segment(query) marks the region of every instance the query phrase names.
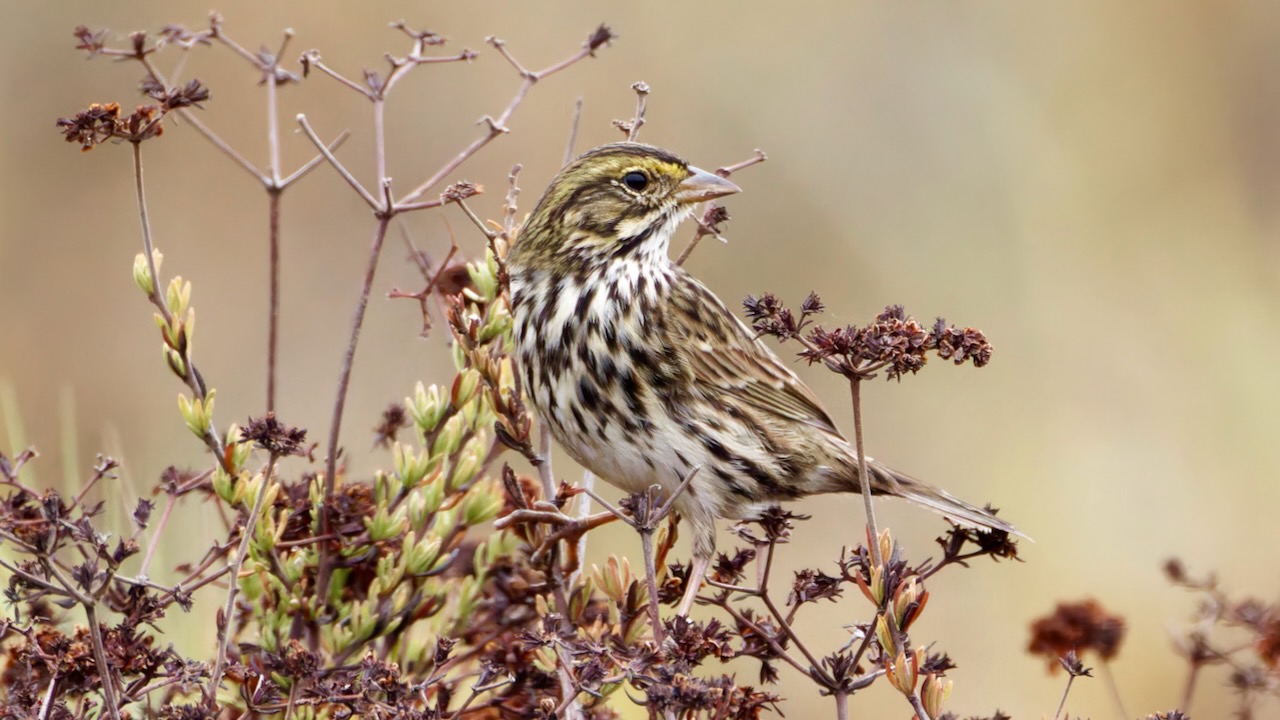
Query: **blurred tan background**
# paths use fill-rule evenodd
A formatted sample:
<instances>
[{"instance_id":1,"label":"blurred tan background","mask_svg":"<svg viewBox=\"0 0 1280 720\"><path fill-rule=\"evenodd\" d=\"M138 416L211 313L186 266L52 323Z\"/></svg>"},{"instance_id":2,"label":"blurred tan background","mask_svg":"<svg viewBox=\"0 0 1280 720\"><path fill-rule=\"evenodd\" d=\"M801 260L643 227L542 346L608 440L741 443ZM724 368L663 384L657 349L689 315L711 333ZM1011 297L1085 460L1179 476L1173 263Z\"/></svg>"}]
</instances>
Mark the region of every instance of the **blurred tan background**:
<instances>
[{"instance_id":1,"label":"blurred tan background","mask_svg":"<svg viewBox=\"0 0 1280 720\"><path fill-rule=\"evenodd\" d=\"M1276 599L1277 502L1280 317L1280 74L1275 70L1280 4L1254 2L854 3L539 4L221 2L228 33L249 47L276 46L282 27L298 31L288 57L312 47L353 78L409 45L384 23L402 17L482 53L475 63L424 68L403 82L387 108L391 174L402 189L418 182L479 133L474 119L503 109L519 80L482 39L498 34L530 69L566 57L602 19L622 36L598 58L539 84L511 121L512 130L456 174L493 189L473 206L496 218L507 170L522 161L525 210L560 163L575 97L585 97L578 150L619 137L608 120L631 116L636 79L653 87L643 140L673 148L704 168L732 163L763 147L771 160L736 177L747 193L730 200L729 246L705 242L690 266L729 302L769 289L794 302L816 288L831 307L827 323L863 322L886 304L983 328L998 348L990 368L937 367L897 385L876 384L867 391L868 444L874 454L973 501L991 501L1038 542L1022 546L1026 562L943 573L916 636L935 639L959 664L951 707L963 716L1003 709L1025 718L1053 712L1064 681L1024 652L1028 621L1061 600L1092 596L1129 619L1129 634L1114 670L1131 717L1176 705L1186 670L1167 637L1194 605L1160 576L1164 558L1181 555L1193 571L1217 570L1231 590ZM188 2L8 3L0 13L0 77L10 108L0 147L0 375L6 409L0 448L31 441L46 455L33 469L41 483L85 475L99 449L126 462L113 513L130 506L167 465L204 462L175 409L180 385L164 368L150 312L128 272L140 244L127 148L106 146L84 155L60 139L53 122L93 101L135 102L136 65L84 60L69 32L79 23L126 32L176 22L202 28L207 5ZM265 198L259 186L188 128L174 126L145 149L153 224L166 272L191 278L199 321L196 357L217 394L221 424L263 411L266 283ZM372 226L365 206L325 167L285 195L280 415L321 441ZM389 464L387 455L368 451L378 413L422 380L445 378L449 358L440 343L419 340L416 305L382 299L391 287L421 287L397 237L388 240L356 363L343 438L358 473ZM263 98L247 65L216 46L191 54L180 75L204 79L214 95L201 117L256 163L266 161ZM322 136L353 129L340 157L370 183L369 105L322 76L282 92L286 167L312 155L291 118L305 111ZM784 554L785 569L833 557L861 533L861 502L852 497L798 505L815 516ZM927 513L883 502L887 520L917 559L931 553L941 522ZM859 599L811 613L799 632L837 644L834 628L864 616ZM1119 718L1102 680L1078 682L1068 708L1084 717ZM788 717L827 716L830 702L784 669ZM1196 717L1225 717L1232 703L1222 673L1207 674L1193 708ZM853 699L859 717L907 717L907 708L886 685ZM449 243L441 212L412 215L407 228L437 254ZM799 370L849 427L845 387L824 372ZM617 532L607 550L639 556L635 537ZM480 247L460 213L445 213L469 249ZM217 527L196 511L183 518L193 538ZM169 566L189 556L178 546L163 548ZM168 51L160 64L171 73L181 53Z\"/></svg>"}]
</instances>

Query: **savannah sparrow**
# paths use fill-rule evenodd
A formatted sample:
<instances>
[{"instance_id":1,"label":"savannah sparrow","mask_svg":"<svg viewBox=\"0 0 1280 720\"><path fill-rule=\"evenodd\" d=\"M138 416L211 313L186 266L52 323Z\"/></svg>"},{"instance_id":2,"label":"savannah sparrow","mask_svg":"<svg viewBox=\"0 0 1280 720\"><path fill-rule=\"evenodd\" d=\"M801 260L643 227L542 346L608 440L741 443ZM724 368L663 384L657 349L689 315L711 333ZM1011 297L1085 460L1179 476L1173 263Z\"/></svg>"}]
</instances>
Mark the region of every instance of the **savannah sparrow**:
<instances>
[{"instance_id":1,"label":"savannah sparrow","mask_svg":"<svg viewBox=\"0 0 1280 720\"><path fill-rule=\"evenodd\" d=\"M560 445L585 468L630 493L658 484L670 495L693 472L693 479L674 505L694 528L694 564L679 613L687 615L714 551L716 518L743 519L776 502L818 493L859 491L857 454L808 387L703 284L669 259L668 248L675 228L702 202L740 191L731 181L691 166L666 150L633 142L596 147L567 166L552 180L507 257L519 363L527 396ZM867 458L872 493L903 497L965 525L1015 532L1010 525L988 512Z\"/></svg>"}]
</instances>

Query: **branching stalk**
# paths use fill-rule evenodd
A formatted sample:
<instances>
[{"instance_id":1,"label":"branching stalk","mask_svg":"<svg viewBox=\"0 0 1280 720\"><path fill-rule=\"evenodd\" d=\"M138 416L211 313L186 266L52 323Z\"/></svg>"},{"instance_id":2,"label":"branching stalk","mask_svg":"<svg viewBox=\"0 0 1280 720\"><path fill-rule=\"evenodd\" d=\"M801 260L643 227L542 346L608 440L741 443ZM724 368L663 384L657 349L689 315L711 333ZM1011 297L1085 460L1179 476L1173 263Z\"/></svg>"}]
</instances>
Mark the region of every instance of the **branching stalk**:
<instances>
[{"instance_id":1,"label":"branching stalk","mask_svg":"<svg viewBox=\"0 0 1280 720\"><path fill-rule=\"evenodd\" d=\"M253 538L264 500L271 483L276 463L278 458L272 453L264 471L262 482L242 532L241 542L231 566L227 595L223 610L224 627L219 639L213 670L206 693L206 702L212 707L217 707L217 692L225 666L227 649L230 638L234 633L235 617L234 613L236 597L239 591L239 578L250 543Z\"/></svg>"}]
</instances>

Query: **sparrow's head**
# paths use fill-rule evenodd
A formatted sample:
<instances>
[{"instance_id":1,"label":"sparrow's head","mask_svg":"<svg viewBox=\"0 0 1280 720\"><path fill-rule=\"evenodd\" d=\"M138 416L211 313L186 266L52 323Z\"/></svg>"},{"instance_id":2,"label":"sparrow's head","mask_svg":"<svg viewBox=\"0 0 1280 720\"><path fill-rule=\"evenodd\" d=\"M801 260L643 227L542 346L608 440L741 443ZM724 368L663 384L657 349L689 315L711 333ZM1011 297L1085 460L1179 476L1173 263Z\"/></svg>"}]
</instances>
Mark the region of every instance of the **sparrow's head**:
<instances>
[{"instance_id":1,"label":"sparrow's head","mask_svg":"<svg viewBox=\"0 0 1280 720\"><path fill-rule=\"evenodd\" d=\"M674 228L691 213L697 203L738 192L740 188L726 179L691 166L674 154L656 147L628 142L601 146L585 153L560 171L543 195L513 247L510 261L516 268L552 264L559 267L597 263L641 253L665 254Z\"/></svg>"}]
</instances>

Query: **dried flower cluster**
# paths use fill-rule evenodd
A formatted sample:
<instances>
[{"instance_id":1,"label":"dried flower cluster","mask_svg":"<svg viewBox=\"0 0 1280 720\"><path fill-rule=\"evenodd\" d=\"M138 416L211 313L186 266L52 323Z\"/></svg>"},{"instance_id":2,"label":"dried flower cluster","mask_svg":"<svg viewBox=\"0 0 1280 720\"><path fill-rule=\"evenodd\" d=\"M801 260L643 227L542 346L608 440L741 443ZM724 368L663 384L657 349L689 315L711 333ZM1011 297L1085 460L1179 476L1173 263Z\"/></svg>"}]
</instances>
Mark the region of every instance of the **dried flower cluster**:
<instances>
[{"instance_id":1,"label":"dried flower cluster","mask_svg":"<svg viewBox=\"0 0 1280 720\"><path fill-rule=\"evenodd\" d=\"M1191 667L1181 708L1188 711L1199 677L1205 669L1215 666L1226 667L1228 684L1237 695L1236 717L1256 718L1256 706L1263 698L1280 699L1280 603L1269 603L1253 597L1236 598L1227 593L1215 576L1197 577L1188 572L1180 560L1171 559L1164 566L1165 575L1171 583L1194 593L1199 601L1197 609L1189 624L1175 633L1175 646Z\"/></svg>"},{"instance_id":2,"label":"dried flower cluster","mask_svg":"<svg viewBox=\"0 0 1280 720\"><path fill-rule=\"evenodd\" d=\"M1086 652L1096 653L1102 660L1110 660L1117 655L1125 633L1125 623L1122 617L1107 612L1093 599L1072 603L1060 603L1053 614L1036 620L1032 623L1031 630L1032 637L1028 647L1029 653L1047 656L1050 669L1058 668L1060 659L1070 673L1072 669L1064 659L1069 655L1073 658ZM1074 666L1079 664L1079 660L1072 660L1070 664Z\"/></svg>"},{"instance_id":3,"label":"dried flower cluster","mask_svg":"<svg viewBox=\"0 0 1280 720\"><path fill-rule=\"evenodd\" d=\"M870 377L883 369L888 379L899 379L907 373L915 374L925 366L928 353L934 352L941 358L959 365L970 362L976 367L982 367L990 361L993 350L982 331L971 328L957 329L938 317L931 330L926 330L915 318L908 316L902 306L889 306L869 325L862 327L850 325L829 330L819 326L812 326L813 318L825 308L819 297L812 292L802 304L797 315L771 294L746 298L744 306L756 332L763 336L799 341L803 347L798 356L812 363L822 362L834 371L849 377Z\"/></svg>"}]
</instances>

